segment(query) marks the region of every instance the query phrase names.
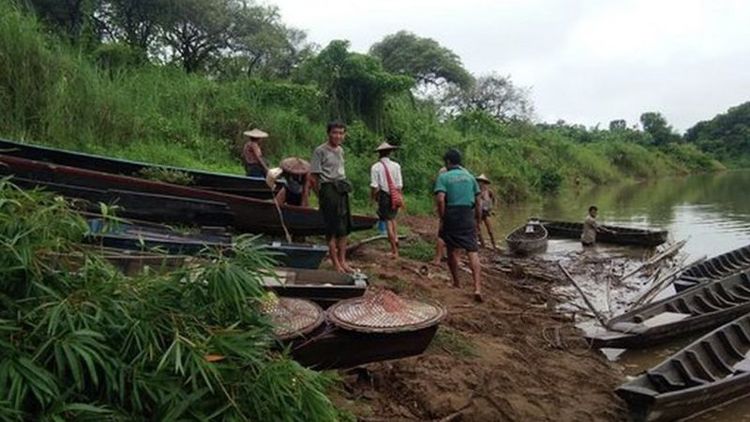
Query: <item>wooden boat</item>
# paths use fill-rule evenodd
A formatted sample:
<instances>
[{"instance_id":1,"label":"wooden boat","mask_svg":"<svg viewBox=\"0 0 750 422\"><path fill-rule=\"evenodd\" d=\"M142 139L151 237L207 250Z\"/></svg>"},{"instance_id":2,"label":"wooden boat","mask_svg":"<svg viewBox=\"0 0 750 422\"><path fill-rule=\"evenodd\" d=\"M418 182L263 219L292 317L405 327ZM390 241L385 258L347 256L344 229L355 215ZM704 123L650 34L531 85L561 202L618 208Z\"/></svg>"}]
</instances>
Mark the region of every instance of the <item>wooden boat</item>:
<instances>
[{"instance_id":1,"label":"wooden boat","mask_svg":"<svg viewBox=\"0 0 750 422\"><path fill-rule=\"evenodd\" d=\"M291 356L302 365L318 370L341 369L350 368L370 363L416 356L423 353L430 344L438 329L438 324L415 331L394 333L363 333L350 331L339 328L329 323L324 323L321 327L307 336L287 343L290 348Z\"/></svg>"},{"instance_id":2,"label":"wooden boat","mask_svg":"<svg viewBox=\"0 0 750 422\"><path fill-rule=\"evenodd\" d=\"M697 286L678 294L628 312L608 320L609 331L586 335L595 347L628 348L639 348L646 347L677 338L710 330L750 311L750 270L729 276L714 282Z\"/></svg>"},{"instance_id":3,"label":"wooden boat","mask_svg":"<svg viewBox=\"0 0 750 422\"><path fill-rule=\"evenodd\" d=\"M674 283L675 290L679 292L692 287L698 284L710 282L736 272L745 270L750 268L750 245L748 245L714 257L692 266L686 269Z\"/></svg>"},{"instance_id":4,"label":"wooden boat","mask_svg":"<svg viewBox=\"0 0 750 422\"><path fill-rule=\"evenodd\" d=\"M625 245L633 245L650 247L654 247L666 242L668 234L667 230L659 230L641 229L617 226L602 225L602 227L615 231L615 233L601 232L597 233L597 242ZM556 221L548 221L546 220L542 222L548 232L550 237L560 237L580 240L583 229L583 223Z\"/></svg>"},{"instance_id":5,"label":"wooden boat","mask_svg":"<svg viewBox=\"0 0 750 422\"><path fill-rule=\"evenodd\" d=\"M208 249L221 249L230 253L233 247L231 236L224 234L207 233L203 232L184 234L178 233L166 226L156 225L145 226L136 224L120 222L104 230L104 222L100 219L89 219L90 232L86 241L106 247L133 251L156 250L169 254L180 254L195 255L200 254ZM328 252L328 248L322 245L302 244L273 241L263 245L263 249L271 253L280 266L294 268L317 269Z\"/></svg>"},{"instance_id":6,"label":"wooden boat","mask_svg":"<svg viewBox=\"0 0 750 422\"><path fill-rule=\"evenodd\" d=\"M750 395L750 315L744 315L706 335L629 382L622 385L615 391L617 395L627 402L632 420L639 421L670 421L693 416L731 401Z\"/></svg>"},{"instance_id":7,"label":"wooden boat","mask_svg":"<svg viewBox=\"0 0 750 422\"><path fill-rule=\"evenodd\" d=\"M526 255L546 250L548 238L548 233L544 226L536 222L530 222L517 228L506 237L506 242L511 252L521 255Z\"/></svg>"},{"instance_id":8,"label":"wooden boat","mask_svg":"<svg viewBox=\"0 0 750 422\"><path fill-rule=\"evenodd\" d=\"M13 182L22 188L42 188L49 191L58 193L69 198L80 199L86 201L78 204L79 208L93 212L100 212L100 203L118 205L117 215L123 217L164 223L194 225L230 226L234 217L225 203L177 197L168 195L152 194L123 190L97 189L59 183L47 182L17 177L13 177Z\"/></svg>"},{"instance_id":9,"label":"wooden boat","mask_svg":"<svg viewBox=\"0 0 750 422\"><path fill-rule=\"evenodd\" d=\"M233 216L232 227L243 232L278 235L283 234L282 220L273 202L244 197L126 176L117 175L59 165L56 165L0 154L0 173L12 175L26 179L37 180L103 190L123 190L162 195L195 200L211 201L225 204ZM280 208L284 224L292 234L304 236L325 234L325 227L321 214L312 208L285 205ZM352 219L352 230L364 230L372 228L378 220L374 217L354 215Z\"/></svg>"},{"instance_id":10,"label":"wooden boat","mask_svg":"<svg viewBox=\"0 0 750 422\"><path fill-rule=\"evenodd\" d=\"M211 172L131 161L53 148L27 144L0 139L0 151L6 155L33 160L114 174L125 175L135 177L145 177L148 172L178 172L190 180L189 186L202 189L262 199L270 199L273 194L263 177L249 177Z\"/></svg>"},{"instance_id":11,"label":"wooden boat","mask_svg":"<svg viewBox=\"0 0 750 422\"><path fill-rule=\"evenodd\" d=\"M344 274L332 271L291 268L277 268L275 272L275 277L268 276L263 278L263 284L280 296L284 297L301 298L311 300L325 309L341 300L362 296L366 291L368 284L367 278L363 273L349 274Z\"/></svg>"}]
</instances>

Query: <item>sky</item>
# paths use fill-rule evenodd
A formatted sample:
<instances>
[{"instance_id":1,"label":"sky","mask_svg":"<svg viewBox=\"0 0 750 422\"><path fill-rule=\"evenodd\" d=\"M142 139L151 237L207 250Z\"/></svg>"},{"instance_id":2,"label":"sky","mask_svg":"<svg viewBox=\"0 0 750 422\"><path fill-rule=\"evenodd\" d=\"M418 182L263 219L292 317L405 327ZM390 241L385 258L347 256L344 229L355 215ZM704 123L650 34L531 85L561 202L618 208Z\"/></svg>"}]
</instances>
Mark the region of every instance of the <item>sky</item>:
<instances>
[{"instance_id":1,"label":"sky","mask_svg":"<svg viewBox=\"0 0 750 422\"><path fill-rule=\"evenodd\" d=\"M385 36L403 30L434 39L460 56L465 67L475 75L493 73L510 76L514 84L530 88L537 120L551 122L561 119L571 123L605 127L613 119L626 119L629 125L637 123L641 112L659 111L679 132L750 99L750 1L744 0L456 0L267 0L266 4L278 5L285 24L307 31L309 41L324 46L334 39L349 39L353 51L364 52Z\"/></svg>"}]
</instances>

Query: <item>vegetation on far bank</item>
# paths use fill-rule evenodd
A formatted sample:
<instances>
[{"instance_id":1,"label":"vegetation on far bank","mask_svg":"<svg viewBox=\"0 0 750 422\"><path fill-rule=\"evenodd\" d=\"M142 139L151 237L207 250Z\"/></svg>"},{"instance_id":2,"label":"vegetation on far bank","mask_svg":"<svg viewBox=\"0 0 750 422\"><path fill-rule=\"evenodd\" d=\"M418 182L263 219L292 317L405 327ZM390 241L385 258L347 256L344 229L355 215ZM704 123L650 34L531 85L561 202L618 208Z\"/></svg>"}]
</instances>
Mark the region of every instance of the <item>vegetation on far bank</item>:
<instances>
[{"instance_id":1,"label":"vegetation on far bank","mask_svg":"<svg viewBox=\"0 0 750 422\"><path fill-rule=\"evenodd\" d=\"M0 0L0 136L130 159L234 173L242 172L239 157L242 130L259 126L272 135L264 147L272 164L289 155L309 157L313 148L324 140L324 122L338 116L348 121L347 172L355 185L355 206L364 209L367 205L369 167L376 157L372 150L384 138L403 147L395 154L403 167L410 212L430 212L431 206L430 188L446 148L457 147L465 153L466 165L474 172L488 174L503 201L510 202L545 194L575 183L606 183L614 181L722 169L722 165L674 134L658 113L644 113L643 131L616 120L607 130L567 124L535 124L530 120L532 108L524 89L514 86L509 78L496 75L473 76L464 70L457 56L434 41L403 32L387 37L366 54L350 52L346 41L336 41L318 50L274 15L267 33L286 40L290 48L280 53L256 32L256 41L248 40L240 21L225 21L226 41L208 40L225 46L208 52L204 61L194 63L168 46L181 33L179 23L192 18L199 35L208 36L210 24L182 7L236 7L234 0L196 0L172 5L172 15L159 17L157 12L140 11L153 18L155 34L145 40L135 37L124 14L141 3L124 0L88 2L90 9L74 9L87 25L66 26L66 15L41 0L30 1L43 23L10 0ZM254 68L239 66L257 57L246 51L249 42L264 52ZM250 9L234 15L251 19L271 12L266 9ZM415 50L431 60L419 62Z\"/></svg>"}]
</instances>

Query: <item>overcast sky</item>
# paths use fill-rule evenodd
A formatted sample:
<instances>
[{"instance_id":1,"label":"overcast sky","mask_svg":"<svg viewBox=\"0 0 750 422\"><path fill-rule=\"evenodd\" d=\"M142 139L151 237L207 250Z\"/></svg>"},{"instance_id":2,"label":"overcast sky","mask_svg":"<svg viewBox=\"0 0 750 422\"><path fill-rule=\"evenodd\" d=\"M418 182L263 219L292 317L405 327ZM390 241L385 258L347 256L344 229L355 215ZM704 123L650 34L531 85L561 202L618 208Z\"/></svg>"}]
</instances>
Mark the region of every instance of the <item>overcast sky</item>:
<instances>
[{"instance_id":1,"label":"overcast sky","mask_svg":"<svg viewBox=\"0 0 750 422\"><path fill-rule=\"evenodd\" d=\"M625 118L632 126L643 111L661 111L674 127L681 131L732 106L750 100L750 0L698 0L383 0L266 0L281 9L283 22L307 31L310 41L324 46L334 39L350 40L354 51L366 52L373 43L402 29L436 40L459 55L467 69L474 74L493 72L511 76L516 85L531 87L538 120L552 122L561 119L590 126L600 123L605 127L612 119Z\"/></svg>"}]
</instances>

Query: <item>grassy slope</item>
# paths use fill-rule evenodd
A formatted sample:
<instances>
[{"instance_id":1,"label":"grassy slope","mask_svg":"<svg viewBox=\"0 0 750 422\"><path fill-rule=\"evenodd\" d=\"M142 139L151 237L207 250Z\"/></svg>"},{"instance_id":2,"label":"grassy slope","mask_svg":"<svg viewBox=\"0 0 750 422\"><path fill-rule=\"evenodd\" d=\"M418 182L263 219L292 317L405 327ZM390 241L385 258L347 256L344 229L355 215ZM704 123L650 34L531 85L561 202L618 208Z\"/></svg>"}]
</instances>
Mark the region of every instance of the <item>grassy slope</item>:
<instances>
[{"instance_id":1,"label":"grassy slope","mask_svg":"<svg viewBox=\"0 0 750 422\"><path fill-rule=\"evenodd\" d=\"M101 71L83 56L47 38L34 21L0 9L0 136L125 158L233 173L242 172L238 156L241 131L257 125L273 135L265 148L272 163L292 154L308 158L313 148L324 139L324 116L321 95L314 87L257 81L216 82L172 68L151 66L116 72ZM605 183L624 178L640 178L718 169L722 166L688 145L657 150L613 137L609 132L594 132L593 142L582 144L562 132L521 124L501 125L491 121L441 121L432 107L414 104L408 97L390 100L382 122L386 136L404 146L396 157L403 165L407 200L413 213L431 211L430 187L446 147L457 146L466 153L466 166L478 173L487 173L504 200L511 202L541 194L578 179L585 183ZM347 173L355 184L355 208L366 208L369 167L376 157L371 149L383 139L360 122L350 122L347 144Z\"/></svg>"}]
</instances>

